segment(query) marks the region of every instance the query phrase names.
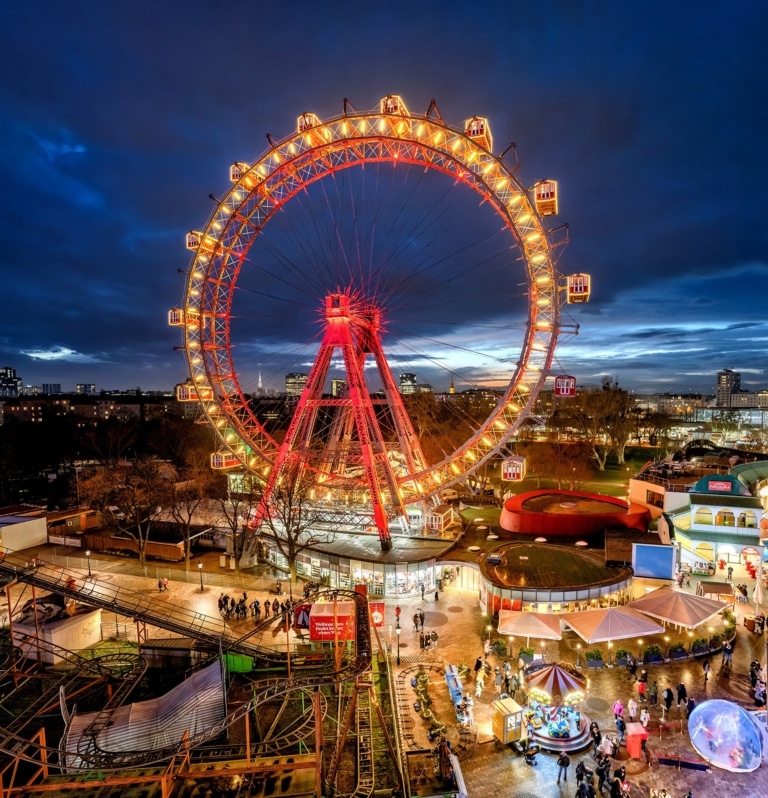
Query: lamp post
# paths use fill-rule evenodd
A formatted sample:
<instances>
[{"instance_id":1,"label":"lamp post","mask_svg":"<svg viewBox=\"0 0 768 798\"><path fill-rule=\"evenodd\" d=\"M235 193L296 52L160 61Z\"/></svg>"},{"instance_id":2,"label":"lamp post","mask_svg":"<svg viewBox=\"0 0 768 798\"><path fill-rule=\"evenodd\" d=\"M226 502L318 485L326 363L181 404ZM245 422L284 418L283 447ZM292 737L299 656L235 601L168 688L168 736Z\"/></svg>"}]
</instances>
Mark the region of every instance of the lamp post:
<instances>
[{"instance_id":1,"label":"lamp post","mask_svg":"<svg viewBox=\"0 0 768 798\"><path fill-rule=\"evenodd\" d=\"M708 644L711 648L712 641L712 637L714 632L714 627L710 626L708 628L709 633L709 637Z\"/></svg>"},{"instance_id":2,"label":"lamp post","mask_svg":"<svg viewBox=\"0 0 768 798\"><path fill-rule=\"evenodd\" d=\"M670 639L668 635L664 635L665 645L665 658L669 660L669 641Z\"/></svg>"},{"instance_id":3,"label":"lamp post","mask_svg":"<svg viewBox=\"0 0 768 798\"><path fill-rule=\"evenodd\" d=\"M492 625L489 623L486 628L487 634L487 638L489 646L490 646L491 638Z\"/></svg>"},{"instance_id":4,"label":"lamp post","mask_svg":"<svg viewBox=\"0 0 768 798\"><path fill-rule=\"evenodd\" d=\"M507 654L509 658L513 657L514 647L514 636L510 635L508 639L508 645Z\"/></svg>"},{"instance_id":5,"label":"lamp post","mask_svg":"<svg viewBox=\"0 0 768 798\"><path fill-rule=\"evenodd\" d=\"M581 654L581 644L577 642L577 653L576 666L577 668L581 667L580 652Z\"/></svg>"},{"instance_id":6,"label":"lamp post","mask_svg":"<svg viewBox=\"0 0 768 798\"><path fill-rule=\"evenodd\" d=\"M607 645L608 645L608 666L611 667L612 663L611 658L612 654L613 642L609 641Z\"/></svg>"},{"instance_id":7,"label":"lamp post","mask_svg":"<svg viewBox=\"0 0 768 798\"><path fill-rule=\"evenodd\" d=\"M88 571L88 578L90 579L92 575L91 572L91 564L90 559L91 553L90 549L85 551L85 556L87 561Z\"/></svg>"},{"instance_id":8,"label":"lamp post","mask_svg":"<svg viewBox=\"0 0 768 798\"><path fill-rule=\"evenodd\" d=\"M198 562L198 567L200 578L200 589L201 593L204 592L203 577L202 569L203 567L202 562Z\"/></svg>"},{"instance_id":9,"label":"lamp post","mask_svg":"<svg viewBox=\"0 0 768 798\"><path fill-rule=\"evenodd\" d=\"M395 630L397 639L397 651L396 664L400 667L400 642L401 628L399 623L399 619L398 617Z\"/></svg>"},{"instance_id":10,"label":"lamp post","mask_svg":"<svg viewBox=\"0 0 768 798\"><path fill-rule=\"evenodd\" d=\"M643 661L642 651L643 641L644 640L640 639L638 641L638 659L639 661Z\"/></svg>"}]
</instances>

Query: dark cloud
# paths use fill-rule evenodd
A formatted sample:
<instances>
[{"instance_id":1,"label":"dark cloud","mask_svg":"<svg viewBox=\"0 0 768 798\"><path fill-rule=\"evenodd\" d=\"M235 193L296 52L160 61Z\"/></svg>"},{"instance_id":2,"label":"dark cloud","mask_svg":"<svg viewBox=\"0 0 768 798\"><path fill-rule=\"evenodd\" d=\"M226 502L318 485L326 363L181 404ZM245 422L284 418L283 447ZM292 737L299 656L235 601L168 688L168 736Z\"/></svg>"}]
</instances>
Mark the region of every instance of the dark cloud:
<instances>
[{"instance_id":1,"label":"dark cloud","mask_svg":"<svg viewBox=\"0 0 768 798\"><path fill-rule=\"evenodd\" d=\"M762 100L768 70L761 54L768 13L762 2L695 4L582 2L394 2L383 4L294 2L289 13L280 5L192 0L179 5L135 1L26 4L13 0L6 7L0 39L5 65L0 81L0 229L4 308L0 329L0 365L13 365L27 384L95 382L101 387L169 387L186 375L176 331L166 325L166 311L181 300L188 261L183 234L204 224L214 206L207 196L228 190L227 168L234 160L254 161L267 149L266 133L280 138L293 130L298 113L339 114L344 96L361 109L373 108L388 92L400 93L413 111L424 112L433 97L446 121L456 126L477 113L490 119L497 153L516 141L523 185L548 176L560 180L562 220L569 221L570 244L561 251L560 270L593 274L593 302L564 310L564 323L580 326L578 336L563 335L554 367L589 383L608 373L627 386L713 389L717 369L727 366L741 370L755 387L768 387L764 300L768 290L768 231L763 218L768 201L764 146L768 107ZM392 370L413 370L442 389L449 378L497 381L519 354L525 303L522 280L509 279L503 252L477 243L492 236L494 221L452 205L416 230L388 221L402 270L429 263L388 305ZM310 366L328 260L318 257L315 246L273 249L273 268L305 265L293 303L266 303L256 270L244 277L240 322L249 383ZM473 245L463 252L455 232L462 232Z\"/></svg>"}]
</instances>

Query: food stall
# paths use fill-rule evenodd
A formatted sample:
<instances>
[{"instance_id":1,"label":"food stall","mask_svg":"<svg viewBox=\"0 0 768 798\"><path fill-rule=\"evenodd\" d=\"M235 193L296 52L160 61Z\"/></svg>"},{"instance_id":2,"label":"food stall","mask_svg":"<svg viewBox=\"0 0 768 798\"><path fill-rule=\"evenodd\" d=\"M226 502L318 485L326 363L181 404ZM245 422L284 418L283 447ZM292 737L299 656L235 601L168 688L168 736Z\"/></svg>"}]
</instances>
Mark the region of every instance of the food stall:
<instances>
[{"instance_id":1,"label":"food stall","mask_svg":"<svg viewBox=\"0 0 768 798\"><path fill-rule=\"evenodd\" d=\"M504 744L519 741L522 735L522 727L523 709L517 702L510 698L494 700L492 707L493 711L492 728L494 737Z\"/></svg>"}]
</instances>

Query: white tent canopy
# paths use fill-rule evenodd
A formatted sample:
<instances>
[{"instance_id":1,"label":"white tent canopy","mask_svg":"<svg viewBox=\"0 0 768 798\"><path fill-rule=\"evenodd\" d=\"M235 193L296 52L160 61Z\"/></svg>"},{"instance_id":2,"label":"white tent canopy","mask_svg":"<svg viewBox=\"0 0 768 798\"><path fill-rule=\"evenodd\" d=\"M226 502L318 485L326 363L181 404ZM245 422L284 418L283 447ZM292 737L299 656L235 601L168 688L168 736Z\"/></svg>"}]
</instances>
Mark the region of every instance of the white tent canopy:
<instances>
[{"instance_id":1,"label":"white tent canopy","mask_svg":"<svg viewBox=\"0 0 768 798\"><path fill-rule=\"evenodd\" d=\"M726 607L723 602L687 593L669 586L665 586L653 591L642 597L631 602L630 606L645 614L660 619L676 626L691 629L704 623L714 616L723 611Z\"/></svg>"},{"instance_id":2,"label":"white tent canopy","mask_svg":"<svg viewBox=\"0 0 768 798\"><path fill-rule=\"evenodd\" d=\"M498 634L503 635L508 635L526 637L528 646L531 637L540 639L553 640L562 640L562 630L559 616L555 615L507 610L499 610Z\"/></svg>"},{"instance_id":3,"label":"white tent canopy","mask_svg":"<svg viewBox=\"0 0 768 798\"><path fill-rule=\"evenodd\" d=\"M561 616L562 620L580 637L588 644L614 640L642 637L665 632L663 627L642 613L628 606L622 606L570 613Z\"/></svg>"}]
</instances>

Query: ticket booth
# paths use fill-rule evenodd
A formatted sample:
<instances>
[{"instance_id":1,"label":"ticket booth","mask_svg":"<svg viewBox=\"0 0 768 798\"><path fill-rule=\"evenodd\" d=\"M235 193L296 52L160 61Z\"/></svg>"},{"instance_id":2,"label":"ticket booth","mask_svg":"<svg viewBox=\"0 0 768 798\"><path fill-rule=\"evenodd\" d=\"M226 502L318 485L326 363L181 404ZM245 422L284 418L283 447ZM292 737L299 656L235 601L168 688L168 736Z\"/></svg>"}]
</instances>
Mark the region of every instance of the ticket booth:
<instances>
[{"instance_id":1,"label":"ticket booth","mask_svg":"<svg viewBox=\"0 0 768 798\"><path fill-rule=\"evenodd\" d=\"M492 729L494 737L504 744L520 741L522 732L522 722L523 708L517 702L510 698L495 700L492 705L493 710Z\"/></svg>"},{"instance_id":2,"label":"ticket booth","mask_svg":"<svg viewBox=\"0 0 768 798\"><path fill-rule=\"evenodd\" d=\"M643 745L648 737L647 729L640 723L628 723L626 728L627 736L626 746L629 757L633 759L641 759L646 758L643 749Z\"/></svg>"}]
</instances>

